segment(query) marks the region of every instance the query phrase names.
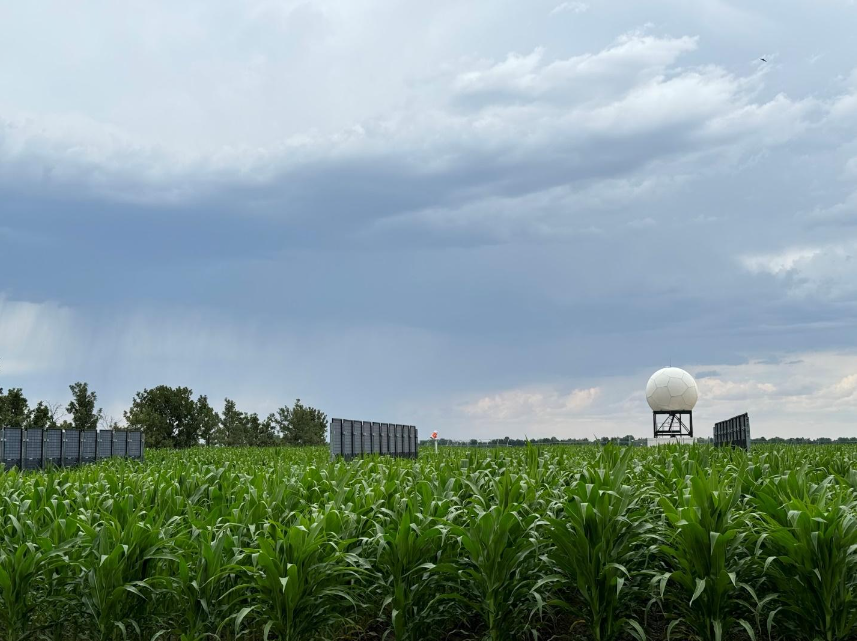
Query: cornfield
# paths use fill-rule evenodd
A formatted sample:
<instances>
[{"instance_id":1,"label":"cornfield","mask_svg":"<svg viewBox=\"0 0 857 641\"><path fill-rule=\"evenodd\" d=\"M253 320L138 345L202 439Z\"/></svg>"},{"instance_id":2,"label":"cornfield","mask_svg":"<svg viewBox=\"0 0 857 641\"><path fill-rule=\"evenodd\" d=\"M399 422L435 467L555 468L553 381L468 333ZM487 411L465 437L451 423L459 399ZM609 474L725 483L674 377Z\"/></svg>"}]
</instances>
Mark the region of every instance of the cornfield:
<instances>
[{"instance_id":1,"label":"cornfield","mask_svg":"<svg viewBox=\"0 0 857 641\"><path fill-rule=\"evenodd\" d=\"M204 449L150 452L145 462L113 460L88 467L22 474L14 470L0 475L0 630L5 641L232 640L384 639L402 641L437 639L575 639L601 641L622 639L838 641L857 638L857 446L760 446L750 453L709 448L531 447L424 452L418 460L379 458L330 463L325 449Z\"/></svg>"}]
</instances>

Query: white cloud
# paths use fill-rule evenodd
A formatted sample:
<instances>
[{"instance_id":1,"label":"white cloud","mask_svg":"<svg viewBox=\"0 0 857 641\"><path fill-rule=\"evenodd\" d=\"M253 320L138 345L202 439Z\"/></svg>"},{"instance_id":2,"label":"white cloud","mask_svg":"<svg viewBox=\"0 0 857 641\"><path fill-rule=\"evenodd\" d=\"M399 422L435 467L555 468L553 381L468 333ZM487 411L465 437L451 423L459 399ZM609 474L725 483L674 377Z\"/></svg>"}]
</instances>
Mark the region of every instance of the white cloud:
<instances>
[{"instance_id":1,"label":"white cloud","mask_svg":"<svg viewBox=\"0 0 857 641\"><path fill-rule=\"evenodd\" d=\"M573 415L591 406L600 394L600 388L575 389L568 393L555 390L535 390L517 389L504 391L490 396L486 396L463 406L463 410L466 415L483 419L510 420L527 420L534 421L555 420Z\"/></svg>"},{"instance_id":2,"label":"white cloud","mask_svg":"<svg viewBox=\"0 0 857 641\"><path fill-rule=\"evenodd\" d=\"M853 400L857 401L855 397L857 394L857 374L851 374L842 378L836 383L825 390L831 396L840 400L845 399Z\"/></svg>"},{"instance_id":3,"label":"white cloud","mask_svg":"<svg viewBox=\"0 0 857 641\"><path fill-rule=\"evenodd\" d=\"M742 400L764 398L777 392L776 387L770 383L751 381L740 382L728 381L713 377L706 377L699 382L700 394L709 399L720 400Z\"/></svg>"},{"instance_id":4,"label":"white cloud","mask_svg":"<svg viewBox=\"0 0 857 641\"><path fill-rule=\"evenodd\" d=\"M545 49L540 47L525 55L510 52L504 61L487 65L480 69L464 72L457 76L454 87L460 92L467 94L491 92L511 92L534 97L556 89L578 87L580 82L589 82L586 93L591 97L595 88L591 83L618 80L632 82L636 74L643 72L654 74L676 61L680 55L696 49L698 40L692 37L662 38L635 33L622 35L609 47L595 54L585 54L566 59L559 59L544 64Z\"/></svg>"},{"instance_id":5,"label":"white cloud","mask_svg":"<svg viewBox=\"0 0 857 641\"><path fill-rule=\"evenodd\" d=\"M746 256L742 258L742 263L747 270L756 274L768 274L784 280L787 293L796 298L809 298L848 301L857 289L857 240L835 243L813 248L793 248L778 253Z\"/></svg>"},{"instance_id":6,"label":"white cloud","mask_svg":"<svg viewBox=\"0 0 857 641\"><path fill-rule=\"evenodd\" d=\"M777 275L794 270L802 264L806 264L824 251L820 248L792 248L780 252L768 254L749 255L741 258L742 263L746 269L753 273L764 273Z\"/></svg>"},{"instance_id":7,"label":"white cloud","mask_svg":"<svg viewBox=\"0 0 857 641\"><path fill-rule=\"evenodd\" d=\"M828 207L816 207L807 217L808 222L812 225L857 225L857 191L850 193L842 202ZM852 160L846 166L846 172L857 174L857 164ZM853 169L851 166L852 162L854 165Z\"/></svg>"},{"instance_id":8,"label":"white cloud","mask_svg":"<svg viewBox=\"0 0 857 641\"><path fill-rule=\"evenodd\" d=\"M562 13L576 13L574 14L584 13L590 9L589 5L587 3L577 0L563 2L556 6L550 11L550 15L554 15Z\"/></svg>"}]
</instances>

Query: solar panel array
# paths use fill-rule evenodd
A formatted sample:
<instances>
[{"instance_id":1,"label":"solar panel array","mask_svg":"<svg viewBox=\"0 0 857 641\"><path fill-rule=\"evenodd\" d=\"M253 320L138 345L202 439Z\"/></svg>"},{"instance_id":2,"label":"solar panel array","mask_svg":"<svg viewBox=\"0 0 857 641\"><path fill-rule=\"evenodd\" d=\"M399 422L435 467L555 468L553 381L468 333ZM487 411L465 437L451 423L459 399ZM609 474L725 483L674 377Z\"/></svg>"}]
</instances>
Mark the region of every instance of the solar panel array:
<instances>
[{"instance_id":1,"label":"solar panel array","mask_svg":"<svg viewBox=\"0 0 857 641\"><path fill-rule=\"evenodd\" d=\"M418 458L418 431L415 426L343 419L331 419L330 428L330 450L332 459L340 456L348 460L375 454L411 458Z\"/></svg>"},{"instance_id":2,"label":"solar panel array","mask_svg":"<svg viewBox=\"0 0 857 641\"><path fill-rule=\"evenodd\" d=\"M750 427L748 414L745 413L720 422L715 423L714 430L714 446L728 446L739 447L749 451L751 444Z\"/></svg>"},{"instance_id":3,"label":"solar panel array","mask_svg":"<svg viewBox=\"0 0 857 641\"><path fill-rule=\"evenodd\" d=\"M74 466L114 456L142 460L144 453L144 438L140 431L80 430L45 429L37 428L1 428L0 433L0 464L7 469L14 467L23 470L42 469L50 465L63 466Z\"/></svg>"}]
</instances>

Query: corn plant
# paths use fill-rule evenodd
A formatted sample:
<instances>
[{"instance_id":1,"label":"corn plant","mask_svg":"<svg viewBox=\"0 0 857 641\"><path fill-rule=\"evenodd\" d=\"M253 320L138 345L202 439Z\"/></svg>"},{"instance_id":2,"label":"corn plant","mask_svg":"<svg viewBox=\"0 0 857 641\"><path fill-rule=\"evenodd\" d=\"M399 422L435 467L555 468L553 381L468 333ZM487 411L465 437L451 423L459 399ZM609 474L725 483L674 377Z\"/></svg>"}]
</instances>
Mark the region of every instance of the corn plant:
<instances>
[{"instance_id":1,"label":"corn plant","mask_svg":"<svg viewBox=\"0 0 857 641\"><path fill-rule=\"evenodd\" d=\"M225 529L218 532L209 529L200 531L182 542L185 548L192 552L179 557L177 572L174 583L176 596L183 616L177 621L173 631L181 641L201 641L210 636L229 615L226 596L234 586L234 575L227 571L235 559L234 541Z\"/></svg>"},{"instance_id":2,"label":"corn plant","mask_svg":"<svg viewBox=\"0 0 857 641\"><path fill-rule=\"evenodd\" d=\"M47 600L56 596L50 588L52 570L61 565L61 560L48 539L40 538L31 542L21 542L11 549L0 549L0 625L5 630L8 641L17 641L27 639L39 626L31 625L38 608L45 608Z\"/></svg>"},{"instance_id":3,"label":"corn plant","mask_svg":"<svg viewBox=\"0 0 857 641\"><path fill-rule=\"evenodd\" d=\"M566 586L575 588L574 596L583 602L580 606L573 600L556 599L551 602L575 613L585 621L595 641L610 641L625 630L637 638L643 639L645 634L638 622L627 615L628 587L633 586L635 568L645 545L645 534L650 527L640 500L641 491L624 483L632 452L629 448L621 456L613 447L600 452L595 465L586 468L579 479L567 489L560 516L550 519L550 536L554 545L550 557L563 578Z\"/></svg>"},{"instance_id":4,"label":"corn plant","mask_svg":"<svg viewBox=\"0 0 857 641\"><path fill-rule=\"evenodd\" d=\"M766 574L776 587L778 608L771 613L768 623L769 632L774 623L791 634L810 640L835 641L852 638L857 621L857 504L852 488L835 487L831 476L816 485L806 480L806 470L802 469L771 481L760 489L755 499L763 520L764 530L760 543L760 554L764 556Z\"/></svg>"},{"instance_id":5,"label":"corn plant","mask_svg":"<svg viewBox=\"0 0 857 641\"><path fill-rule=\"evenodd\" d=\"M381 610L382 618L388 621L397 641L417 640L429 637L449 609L437 604L437 597L444 591L436 573L430 571L444 560L443 552L446 539L447 527L434 519L425 517L408 503L400 514L390 513L385 525L379 524L376 536L369 545L376 550L373 562L376 573L376 580L382 597Z\"/></svg>"},{"instance_id":6,"label":"corn plant","mask_svg":"<svg viewBox=\"0 0 857 641\"><path fill-rule=\"evenodd\" d=\"M127 638L132 632L141 637L143 626L151 626L161 615L152 606L156 598L168 590L169 584L159 566L162 561L176 561L169 544L162 535L157 522L141 513L135 513L136 520L129 519L124 525L112 515L104 514L96 527L80 522L83 544L90 551L78 565L80 572L75 590L79 603L81 615L90 617L97 639L103 641Z\"/></svg>"},{"instance_id":7,"label":"corn plant","mask_svg":"<svg viewBox=\"0 0 857 641\"><path fill-rule=\"evenodd\" d=\"M458 563L439 566L441 570L454 574L460 581L461 592L445 596L459 600L478 615L489 639L496 641L519 639L527 636L531 615L546 601L538 591L537 583L544 574L543 563L539 557L540 545L536 530L541 523L536 515L523 516L512 506L494 506L472 517L468 527L452 527L451 534L459 538L463 554L458 557Z\"/></svg>"},{"instance_id":8,"label":"corn plant","mask_svg":"<svg viewBox=\"0 0 857 641\"><path fill-rule=\"evenodd\" d=\"M243 574L244 581L231 591L235 598L232 605L237 611L228 618L233 619L236 635L241 629L242 623L249 614L262 627L264 640L273 632L279 641L297 641L307 639L348 624L358 608L357 591L360 574L359 561L352 555L341 550L336 540L341 524L338 512L332 511L323 514L297 517L290 525L268 522L258 534L255 547L245 551L248 564L236 564L233 569Z\"/></svg>"},{"instance_id":9,"label":"corn plant","mask_svg":"<svg viewBox=\"0 0 857 641\"><path fill-rule=\"evenodd\" d=\"M709 473L698 470L689 480L688 484L679 487L677 496L660 496L659 503L667 518L669 526L665 535L666 541L659 547L667 570L655 575L652 582L657 589L657 597L671 621L667 630L668 639L676 625L681 625L693 637L702 641L718 641L733 638L735 628L739 625L755 640L755 631L745 617L754 613L755 608L749 605L746 599L755 597L755 591L746 582L746 572L751 556L746 544L746 529L739 510L740 484L734 479L721 479L717 471Z\"/></svg>"}]
</instances>

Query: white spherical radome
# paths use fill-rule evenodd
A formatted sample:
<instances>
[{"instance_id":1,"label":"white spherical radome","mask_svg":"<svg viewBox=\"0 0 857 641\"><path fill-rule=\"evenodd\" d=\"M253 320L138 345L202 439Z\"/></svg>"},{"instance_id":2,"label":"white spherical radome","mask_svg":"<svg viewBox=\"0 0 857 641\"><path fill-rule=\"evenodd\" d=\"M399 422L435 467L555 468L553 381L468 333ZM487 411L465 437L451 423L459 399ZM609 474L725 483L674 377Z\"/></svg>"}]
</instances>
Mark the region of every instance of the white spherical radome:
<instances>
[{"instance_id":1,"label":"white spherical radome","mask_svg":"<svg viewBox=\"0 0 857 641\"><path fill-rule=\"evenodd\" d=\"M668 367L659 370L652 375L646 386L646 399L652 411L691 411L698 400L698 388L696 382L688 372L676 367Z\"/></svg>"}]
</instances>

